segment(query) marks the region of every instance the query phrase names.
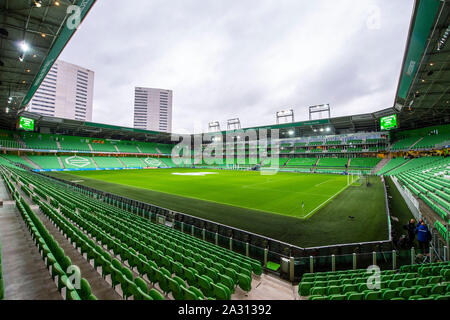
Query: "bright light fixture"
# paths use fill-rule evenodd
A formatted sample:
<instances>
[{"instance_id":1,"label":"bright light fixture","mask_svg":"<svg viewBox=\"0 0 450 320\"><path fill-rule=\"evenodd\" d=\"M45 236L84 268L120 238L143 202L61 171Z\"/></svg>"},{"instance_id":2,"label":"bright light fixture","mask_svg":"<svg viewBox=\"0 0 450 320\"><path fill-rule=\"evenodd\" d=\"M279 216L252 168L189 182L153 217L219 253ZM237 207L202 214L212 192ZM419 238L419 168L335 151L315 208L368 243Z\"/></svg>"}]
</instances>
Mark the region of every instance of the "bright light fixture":
<instances>
[{"instance_id":1,"label":"bright light fixture","mask_svg":"<svg viewBox=\"0 0 450 320\"><path fill-rule=\"evenodd\" d=\"M21 51L25 53L26 52L30 49L29 44L24 41L23 40L20 44L20 47Z\"/></svg>"},{"instance_id":2,"label":"bright light fixture","mask_svg":"<svg viewBox=\"0 0 450 320\"><path fill-rule=\"evenodd\" d=\"M290 130L289 133L290 136L292 136L296 133L292 130Z\"/></svg>"}]
</instances>

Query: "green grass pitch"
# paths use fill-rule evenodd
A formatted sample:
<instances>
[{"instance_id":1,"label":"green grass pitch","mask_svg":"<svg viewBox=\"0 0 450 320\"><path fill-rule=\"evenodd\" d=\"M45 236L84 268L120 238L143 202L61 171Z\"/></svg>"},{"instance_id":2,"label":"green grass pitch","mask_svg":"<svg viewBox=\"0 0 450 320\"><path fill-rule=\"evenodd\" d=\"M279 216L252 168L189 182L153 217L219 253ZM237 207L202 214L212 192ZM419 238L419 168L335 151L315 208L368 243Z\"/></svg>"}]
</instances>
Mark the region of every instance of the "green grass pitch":
<instances>
[{"instance_id":1,"label":"green grass pitch","mask_svg":"<svg viewBox=\"0 0 450 320\"><path fill-rule=\"evenodd\" d=\"M347 177L340 175L281 173L268 176L262 175L258 172L198 169L163 169L159 170L87 171L50 174L105 191L207 219L304 247L342 243L381 240L387 239L387 220L384 208L384 196L381 182L376 177L372 178L374 183L369 188L364 185L347 187ZM357 224L348 218L349 215L356 217ZM349 230L343 233L342 226Z\"/></svg>"}]
</instances>

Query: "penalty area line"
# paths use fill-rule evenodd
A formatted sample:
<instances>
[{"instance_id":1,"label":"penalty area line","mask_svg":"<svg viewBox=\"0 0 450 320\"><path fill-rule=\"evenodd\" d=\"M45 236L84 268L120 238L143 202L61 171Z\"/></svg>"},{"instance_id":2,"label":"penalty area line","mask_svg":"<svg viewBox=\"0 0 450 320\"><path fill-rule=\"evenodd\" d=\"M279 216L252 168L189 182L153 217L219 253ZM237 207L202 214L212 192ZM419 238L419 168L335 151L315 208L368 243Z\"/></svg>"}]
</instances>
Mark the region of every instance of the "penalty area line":
<instances>
[{"instance_id":1,"label":"penalty area line","mask_svg":"<svg viewBox=\"0 0 450 320\"><path fill-rule=\"evenodd\" d=\"M301 218L303 219L306 219L322 207L346 189L348 188L348 185L347 185L339 191L324 202L314 209L309 213L305 216Z\"/></svg>"}]
</instances>

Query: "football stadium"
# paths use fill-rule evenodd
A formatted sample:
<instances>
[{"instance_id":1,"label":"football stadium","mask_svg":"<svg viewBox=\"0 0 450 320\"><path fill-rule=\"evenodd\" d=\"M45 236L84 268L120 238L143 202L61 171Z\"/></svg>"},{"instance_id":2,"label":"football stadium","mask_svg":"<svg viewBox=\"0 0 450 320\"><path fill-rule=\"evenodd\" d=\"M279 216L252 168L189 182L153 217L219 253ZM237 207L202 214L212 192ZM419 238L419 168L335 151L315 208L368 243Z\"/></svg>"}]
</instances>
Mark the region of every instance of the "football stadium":
<instances>
[{"instance_id":1,"label":"football stadium","mask_svg":"<svg viewBox=\"0 0 450 320\"><path fill-rule=\"evenodd\" d=\"M450 300L450 248L449 239L450 199L450 1L415 0L393 105L370 112L337 117L330 117L330 104L309 107L310 121L295 122L290 112L276 113L280 118L291 116L293 121L245 128L233 126L201 133L182 134L147 130L41 115L26 108L56 60L78 30L69 27L67 5L78 5L82 21L87 20L96 0L52 1L0 1L0 249L0 300L297 300L300 307L303 300ZM41 33L51 29L53 40L49 42ZM14 44L25 37L28 43L18 49ZM313 120L312 115L324 112L329 116ZM33 48L40 53L33 57L28 48ZM412 218L412 231L405 227Z\"/></svg>"}]
</instances>

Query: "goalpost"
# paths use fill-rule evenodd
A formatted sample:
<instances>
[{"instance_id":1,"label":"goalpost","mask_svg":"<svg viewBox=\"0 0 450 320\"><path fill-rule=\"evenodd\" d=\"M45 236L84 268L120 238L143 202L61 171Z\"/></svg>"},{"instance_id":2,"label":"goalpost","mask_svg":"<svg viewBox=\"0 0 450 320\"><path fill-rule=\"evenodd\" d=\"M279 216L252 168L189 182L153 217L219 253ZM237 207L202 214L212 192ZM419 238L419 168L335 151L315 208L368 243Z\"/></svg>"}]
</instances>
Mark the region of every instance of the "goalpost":
<instances>
[{"instance_id":1,"label":"goalpost","mask_svg":"<svg viewBox=\"0 0 450 320\"><path fill-rule=\"evenodd\" d=\"M349 172L347 176L347 185L350 186L357 182L359 182L361 179L361 172L356 173L356 174L353 172Z\"/></svg>"}]
</instances>

